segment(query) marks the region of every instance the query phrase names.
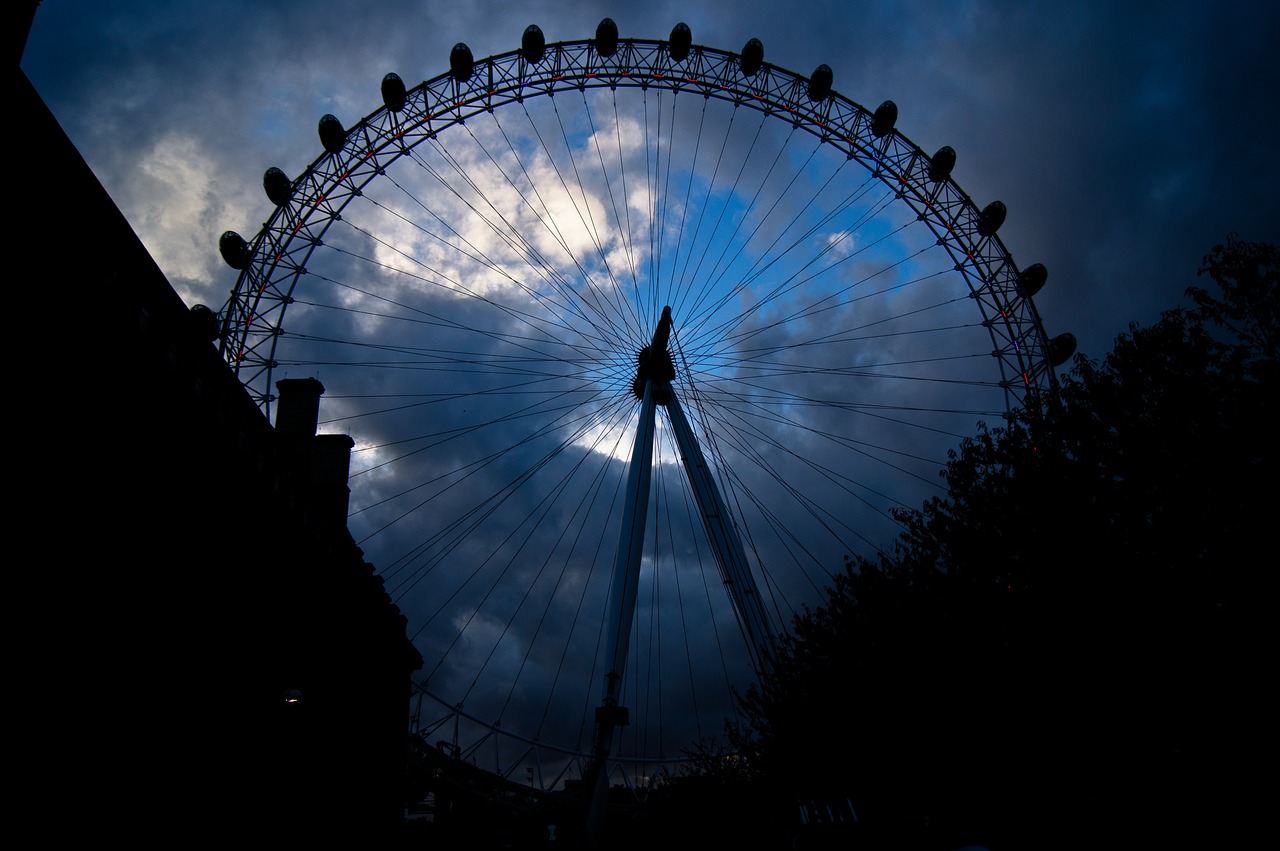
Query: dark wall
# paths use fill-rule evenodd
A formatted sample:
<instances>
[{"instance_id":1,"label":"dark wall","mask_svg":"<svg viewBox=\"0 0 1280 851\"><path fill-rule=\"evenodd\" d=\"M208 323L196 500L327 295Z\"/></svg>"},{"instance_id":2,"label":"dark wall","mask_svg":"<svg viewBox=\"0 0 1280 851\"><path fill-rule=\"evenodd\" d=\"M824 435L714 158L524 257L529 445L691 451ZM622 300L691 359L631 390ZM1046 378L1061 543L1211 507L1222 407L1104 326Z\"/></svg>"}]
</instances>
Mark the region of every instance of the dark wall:
<instances>
[{"instance_id":1,"label":"dark wall","mask_svg":"<svg viewBox=\"0 0 1280 851\"><path fill-rule=\"evenodd\" d=\"M79 833L89 826L125 839L296 838L398 830L411 673L422 661L405 637L405 622L342 524L336 528L311 506L307 473L282 454L276 434L244 391L17 66L13 68L11 127L21 128L21 163L10 172L16 231L10 226L7 315L11 326L11 565L16 693L10 709L20 730L31 731L29 771L48 835ZM301 691L300 703L285 703L288 690Z\"/></svg>"}]
</instances>

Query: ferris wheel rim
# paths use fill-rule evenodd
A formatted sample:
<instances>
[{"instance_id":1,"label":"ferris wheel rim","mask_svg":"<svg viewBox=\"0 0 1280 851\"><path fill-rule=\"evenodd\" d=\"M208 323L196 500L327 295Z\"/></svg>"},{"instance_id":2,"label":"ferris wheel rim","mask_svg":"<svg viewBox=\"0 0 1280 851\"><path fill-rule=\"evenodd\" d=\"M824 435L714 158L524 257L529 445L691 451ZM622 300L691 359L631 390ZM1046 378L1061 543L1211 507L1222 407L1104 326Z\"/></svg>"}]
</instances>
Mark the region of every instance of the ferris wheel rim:
<instances>
[{"instance_id":1,"label":"ferris wheel rim","mask_svg":"<svg viewBox=\"0 0 1280 851\"><path fill-rule=\"evenodd\" d=\"M876 125L876 114L828 86L814 90L814 79L763 61L752 71L742 54L693 44L681 60L674 60L670 40L620 39L609 56L601 56L596 39L551 43L536 63L529 62L523 48L475 60L465 81L452 68L406 91L404 105L395 110L386 102L343 133L340 147L322 152L289 186L288 194L249 243L228 231L241 244L222 253L241 272L218 317L220 352L260 407L269 415L276 350L287 308L312 252L322 245L325 232L370 181L422 143L479 112L559 92L592 88L653 88L698 94L775 115L842 151L895 191L951 254L985 320L1002 373L1009 408L1036 405L1056 383L1048 338L1030 293L1024 293L1019 270L997 232L984 233L983 215L999 201L982 208L948 175L934 181L929 174L932 158L893 125L886 131Z\"/></svg>"},{"instance_id":2,"label":"ferris wheel rim","mask_svg":"<svg viewBox=\"0 0 1280 851\"><path fill-rule=\"evenodd\" d=\"M875 133L876 113L830 89L810 98L817 75L804 76L764 62L750 74L743 68L744 54L693 45L681 61L674 61L668 40L619 39L614 52L602 57L596 39L550 43L538 63L530 63L521 49L474 61L466 81L456 71L447 71L406 91L406 105L396 110L386 103L343 133L341 145L318 156L289 186L289 193L251 242L245 244L244 267L220 316L222 354L259 404L269 415L277 344L284 332L286 313L313 252L323 245L326 232L371 181L416 147L476 115L534 98L590 88L650 88L721 100L785 120L857 161L887 187L929 227L954 261L982 315L1002 372L1008 408L1029 402L1054 384L1048 341L1030 294L1020 293L1019 270L996 232L983 233L983 209L948 176L936 181L928 175L932 157L895 128Z\"/></svg>"}]
</instances>

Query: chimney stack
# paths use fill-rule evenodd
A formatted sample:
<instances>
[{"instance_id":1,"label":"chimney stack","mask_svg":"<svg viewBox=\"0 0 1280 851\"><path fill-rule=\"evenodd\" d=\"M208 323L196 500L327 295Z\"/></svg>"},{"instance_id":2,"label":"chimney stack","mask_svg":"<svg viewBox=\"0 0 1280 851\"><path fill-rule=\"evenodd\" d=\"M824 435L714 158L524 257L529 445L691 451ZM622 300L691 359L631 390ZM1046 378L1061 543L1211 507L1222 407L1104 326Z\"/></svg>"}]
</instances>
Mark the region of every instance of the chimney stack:
<instances>
[{"instance_id":1,"label":"chimney stack","mask_svg":"<svg viewBox=\"0 0 1280 851\"><path fill-rule=\"evenodd\" d=\"M314 524L321 530L346 529L350 493L348 484L350 453L355 443L349 435L334 434L316 435L320 397L325 391L323 384L315 378L281 379L276 384L278 395L276 418L276 431L284 458L303 490L303 496Z\"/></svg>"}]
</instances>

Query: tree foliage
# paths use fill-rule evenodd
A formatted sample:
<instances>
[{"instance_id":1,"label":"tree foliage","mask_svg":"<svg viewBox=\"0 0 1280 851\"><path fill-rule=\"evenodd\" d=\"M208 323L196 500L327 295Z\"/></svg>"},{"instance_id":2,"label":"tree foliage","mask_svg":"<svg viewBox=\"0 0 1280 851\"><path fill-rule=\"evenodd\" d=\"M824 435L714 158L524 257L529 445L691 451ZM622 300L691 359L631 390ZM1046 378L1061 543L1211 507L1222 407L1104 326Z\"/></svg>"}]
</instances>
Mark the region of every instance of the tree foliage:
<instances>
[{"instance_id":1,"label":"tree foliage","mask_svg":"<svg viewBox=\"0 0 1280 851\"><path fill-rule=\"evenodd\" d=\"M822 607L804 614L778 646L771 671L742 698L751 731L744 744L762 780L784 796L850 798L861 810L864 847L984 842L991 847L1044 847L1069 836L1113 845L1122 830L1140 837L1230 834L1249 810L1247 786L1237 781L1244 754L1258 751L1269 626L1261 607L1273 560L1269 524L1274 516L1277 310L1276 247L1231 239L1206 256L1202 270L1219 290L1188 289L1192 308L1168 310L1152 327L1131 326L1100 363L1079 355L1044 410L1024 411L962 443L944 469L947 494L899 517L904 530L891 553L848 561Z\"/></svg>"}]
</instances>

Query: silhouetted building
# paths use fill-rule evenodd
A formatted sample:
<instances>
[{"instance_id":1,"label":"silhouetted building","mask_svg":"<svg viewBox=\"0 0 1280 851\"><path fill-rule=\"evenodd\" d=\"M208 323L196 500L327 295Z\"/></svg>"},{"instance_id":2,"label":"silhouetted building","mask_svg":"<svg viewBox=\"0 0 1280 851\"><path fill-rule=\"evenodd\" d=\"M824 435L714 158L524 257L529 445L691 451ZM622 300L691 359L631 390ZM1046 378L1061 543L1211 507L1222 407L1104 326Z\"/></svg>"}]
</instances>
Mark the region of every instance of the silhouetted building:
<instances>
[{"instance_id":1,"label":"silhouetted building","mask_svg":"<svg viewBox=\"0 0 1280 851\"><path fill-rule=\"evenodd\" d=\"M15 775L41 802L41 839L86 831L124 843L301 840L396 833L402 821L410 678L423 661L406 637L406 622L346 529L348 436L315 436L319 381L281 382L280 427L273 429L218 355L206 325L184 305L16 64L12 120L29 160L11 171L17 232L9 231L11 355L10 433L13 559L8 599L17 612L12 669L19 673L9 713L18 735L37 733ZM37 3L18 3L9 9L24 36Z\"/></svg>"}]
</instances>

